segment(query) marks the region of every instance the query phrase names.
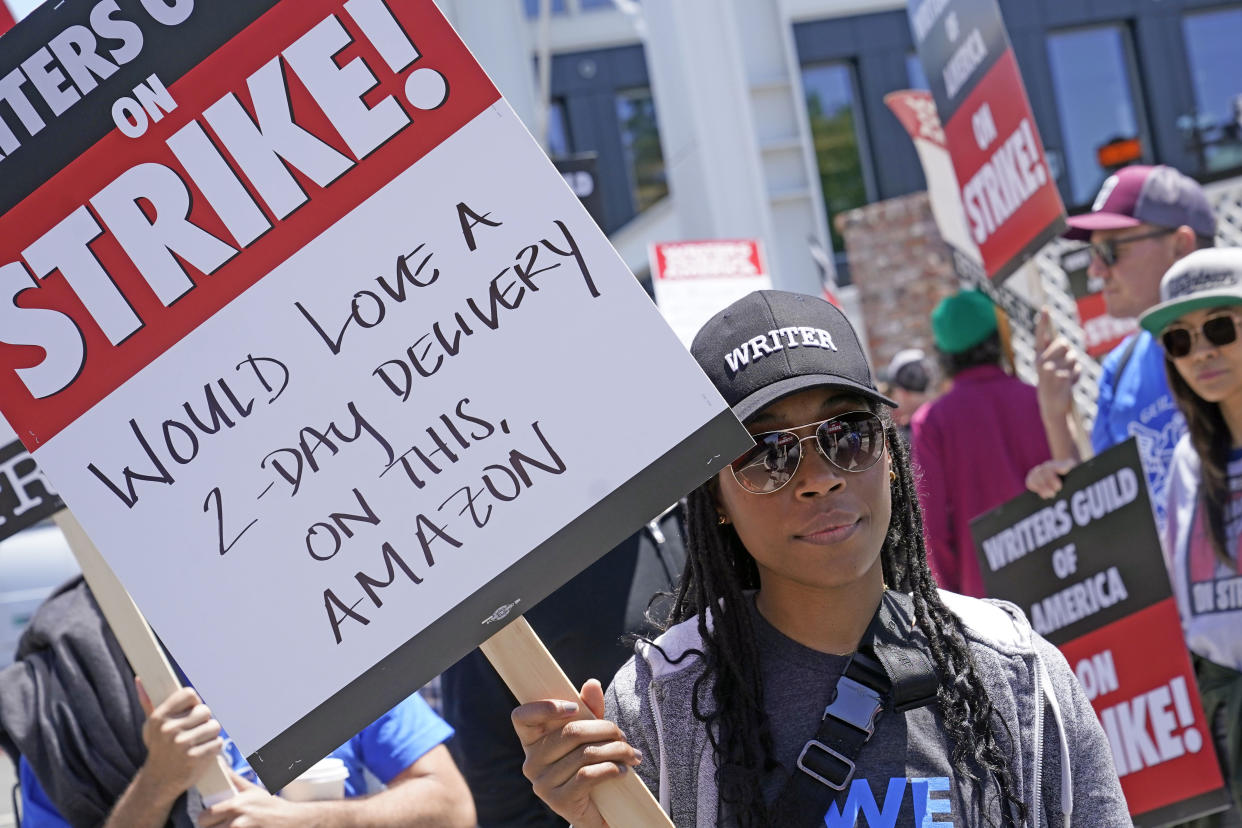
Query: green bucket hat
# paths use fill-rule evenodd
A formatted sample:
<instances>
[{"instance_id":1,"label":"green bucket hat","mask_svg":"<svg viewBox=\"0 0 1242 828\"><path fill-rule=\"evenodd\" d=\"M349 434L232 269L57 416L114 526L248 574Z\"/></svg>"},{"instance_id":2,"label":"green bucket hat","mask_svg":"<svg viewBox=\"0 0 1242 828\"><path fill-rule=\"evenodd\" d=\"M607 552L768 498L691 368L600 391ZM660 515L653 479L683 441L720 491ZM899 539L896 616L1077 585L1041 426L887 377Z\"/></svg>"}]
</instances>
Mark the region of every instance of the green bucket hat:
<instances>
[{"instance_id":1,"label":"green bucket hat","mask_svg":"<svg viewBox=\"0 0 1242 828\"><path fill-rule=\"evenodd\" d=\"M942 352L950 354L961 353L983 342L997 330L997 321L992 301L978 289L970 289L945 298L932 310L931 319L933 337L936 347Z\"/></svg>"}]
</instances>

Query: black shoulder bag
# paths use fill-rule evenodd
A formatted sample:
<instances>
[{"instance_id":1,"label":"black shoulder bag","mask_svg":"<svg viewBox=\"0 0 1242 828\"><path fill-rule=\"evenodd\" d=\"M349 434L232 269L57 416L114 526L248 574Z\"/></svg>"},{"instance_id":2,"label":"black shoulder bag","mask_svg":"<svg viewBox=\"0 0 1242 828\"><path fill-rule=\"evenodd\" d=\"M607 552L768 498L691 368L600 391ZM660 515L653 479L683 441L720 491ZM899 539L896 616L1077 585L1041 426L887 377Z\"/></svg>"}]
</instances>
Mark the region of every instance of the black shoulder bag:
<instances>
[{"instance_id":1,"label":"black shoulder bag","mask_svg":"<svg viewBox=\"0 0 1242 828\"><path fill-rule=\"evenodd\" d=\"M911 597L886 589L875 614L836 685L834 697L826 709L817 733L803 748L797 760L797 766L772 807L772 824L790 828L822 826L826 811L838 793L848 788L855 772L855 762L864 744L872 737L880 711L903 713L935 702L939 679L927 654L909 640L914 621L914 609Z\"/></svg>"}]
</instances>

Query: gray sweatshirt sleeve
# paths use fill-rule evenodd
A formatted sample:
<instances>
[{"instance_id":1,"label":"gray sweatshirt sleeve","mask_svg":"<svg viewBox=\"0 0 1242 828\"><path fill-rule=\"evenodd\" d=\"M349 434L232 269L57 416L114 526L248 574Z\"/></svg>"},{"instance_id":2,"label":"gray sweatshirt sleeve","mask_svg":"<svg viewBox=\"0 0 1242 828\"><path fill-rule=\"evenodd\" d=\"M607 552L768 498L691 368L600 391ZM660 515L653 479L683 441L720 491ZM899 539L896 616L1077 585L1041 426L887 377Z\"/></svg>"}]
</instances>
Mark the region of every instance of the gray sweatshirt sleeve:
<instances>
[{"instance_id":1,"label":"gray sweatshirt sleeve","mask_svg":"<svg viewBox=\"0 0 1242 828\"><path fill-rule=\"evenodd\" d=\"M1036 636L1035 644L1040 658L1048 671L1062 715L1069 752L1073 799L1072 824L1076 826L1107 826L1111 828L1124 828L1132 823L1115 768L1111 749L1104 731L1078 680L1060 651L1041 637ZM1045 791L1060 790L1060 779L1045 780ZM1054 800L1048 804L1057 806L1048 816L1059 811L1059 803ZM1057 825L1061 822L1058 816L1051 824ZM1046 744L1045 751L1051 751L1054 747ZM1059 758L1055 764L1059 770Z\"/></svg>"},{"instance_id":2,"label":"gray sweatshirt sleeve","mask_svg":"<svg viewBox=\"0 0 1242 828\"><path fill-rule=\"evenodd\" d=\"M630 744L642 752L643 760L636 769L645 785L659 799L659 755L658 736L654 723L654 717L649 707L649 698L647 690L650 684L650 675L645 663L632 658L617 673L605 693L605 716L620 727Z\"/></svg>"}]
</instances>

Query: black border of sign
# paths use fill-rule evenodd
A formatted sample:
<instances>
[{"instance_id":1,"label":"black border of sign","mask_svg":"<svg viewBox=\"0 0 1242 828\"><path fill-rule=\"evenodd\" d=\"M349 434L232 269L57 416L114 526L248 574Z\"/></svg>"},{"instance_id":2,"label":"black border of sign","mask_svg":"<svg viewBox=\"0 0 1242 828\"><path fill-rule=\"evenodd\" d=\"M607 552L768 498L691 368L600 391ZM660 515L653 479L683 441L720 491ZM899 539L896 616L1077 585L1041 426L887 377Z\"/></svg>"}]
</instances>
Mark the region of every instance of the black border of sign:
<instances>
[{"instance_id":1,"label":"black border of sign","mask_svg":"<svg viewBox=\"0 0 1242 828\"><path fill-rule=\"evenodd\" d=\"M1229 809L1231 802L1227 789L1219 788L1200 795L1140 814L1132 816L1135 828L1162 828Z\"/></svg>"},{"instance_id":2,"label":"black border of sign","mask_svg":"<svg viewBox=\"0 0 1242 828\"><path fill-rule=\"evenodd\" d=\"M1052 240L1060 236L1069 228L1064 213L1062 213L1005 262L994 276L988 276L993 285L999 286L1019 269L1041 249Z\"/></svg>"},{"instance_id":3,"label":"black border of sign","mask_svg":"<svg viewBox=\"0 0 1242 828\"><path fill-rule=\"evenodd\" d=\"M359 731L504 626L499 622L483 623L500 608L513 604L512 617L528 610L676 500L723 468L726 463L753 443L730 410L725 410L553 535L549 539L377 663L252 754L246 758L269 790L276 791L341 744L329 734ZM550 580L550 572L560 573Z\"/></svg>"}]
</instances>

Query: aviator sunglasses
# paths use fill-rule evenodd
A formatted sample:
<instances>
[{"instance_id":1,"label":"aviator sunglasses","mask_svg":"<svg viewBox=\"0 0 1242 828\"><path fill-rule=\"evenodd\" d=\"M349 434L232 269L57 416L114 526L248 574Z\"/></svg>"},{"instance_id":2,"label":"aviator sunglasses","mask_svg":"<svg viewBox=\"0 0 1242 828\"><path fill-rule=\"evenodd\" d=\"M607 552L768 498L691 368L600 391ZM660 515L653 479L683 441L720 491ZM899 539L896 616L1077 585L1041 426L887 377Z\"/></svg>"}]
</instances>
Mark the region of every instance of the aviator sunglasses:
<instances>
[{"instance_id":1,"label":"aviator sunglasses","mask_svg":"<svg viewBox=\"0 0 1242 828\"><path fill-rule=\"evenodd\" d=\"M1180 358L1188 356L1194 348L1194 344L1201 331L1203 338L1214 347L1226 346L1237 340L1237 320L1232 315L1222 315L1206 319L1198 330L1182 326L1167 328L1161 335L1161 343L1170 358Z\"/></svg>"},{"instance_id":2,"label":"aviator sunglasses","mask_svg":"<svg viewBox=\"0 0 1242 828\"><path fill-rule=\"evenodd\" d=\"M1163 228L1157 230L1136 235L1112 239L1104 242L1092 243L1086 246L1092 256L1108 267L1114 266L1119 258L1118 247L1124 244L1163 236L1176 232L1176 228Z\"/></svg>"},{"instance_id":3,"label":"aviator sunglasses","mask_svg":"<svg viewBox=\"0 0 1242 828\"><path fill-rule=\"evenodd\" d=\"M847 472L862 472L872 467L884 454L885 440L883 424L877 415L869 411L850 411L825 420L789 429L770 431L752 435L757 444L729 465L738 484L751 493L760 494L773 493L781 488L793 478L802 460L802 443L813 438L820 454L833 466ZM814 433L800 438L796 432L814 428Z\"/></svg>"}]
</instances>

